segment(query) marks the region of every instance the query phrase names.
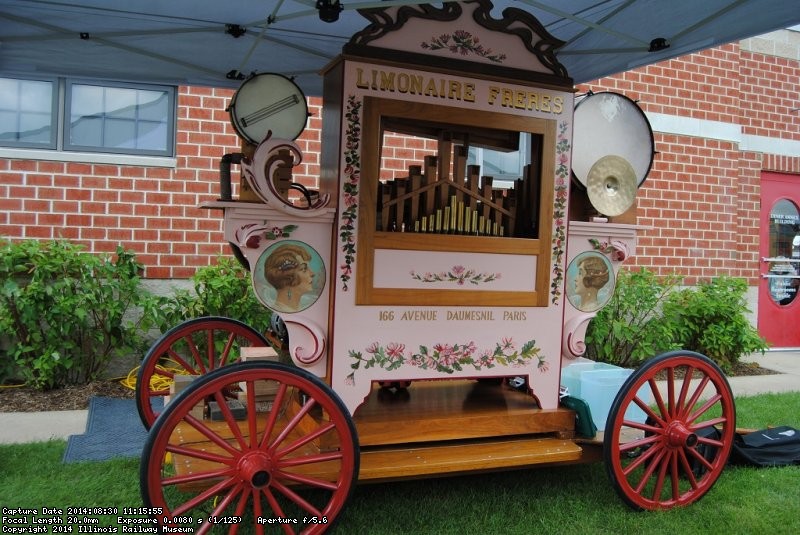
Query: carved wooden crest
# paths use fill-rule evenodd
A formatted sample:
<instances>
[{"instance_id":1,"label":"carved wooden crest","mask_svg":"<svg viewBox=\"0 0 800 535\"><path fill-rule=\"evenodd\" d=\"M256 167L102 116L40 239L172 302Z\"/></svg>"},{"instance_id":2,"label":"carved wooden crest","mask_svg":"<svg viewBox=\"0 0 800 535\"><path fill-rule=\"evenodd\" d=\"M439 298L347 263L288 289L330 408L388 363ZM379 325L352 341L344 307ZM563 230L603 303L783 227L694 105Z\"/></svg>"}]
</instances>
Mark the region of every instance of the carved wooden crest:
<instances>
[{"instance_id":1,"label":"carved wooden crest","mask_svg":"<svg viewBox=\"0 0 800 535\"><path fill-rule=\"evenodd\" d=\"M370 23L365 29L354 35L344 49L345 54L418 64L436 68L454 69L519 79L536 80L561 86L571 86L572 82L565 68L556 58L555 51L565 43L548 33L540 22L528 12L514 8L503 9L501 20L493 18L490 10L494 7L489 0L471 0L473 1L444 3L441 8L426 4L377 8L359 11Z\"/></svg>"}]
</instances>

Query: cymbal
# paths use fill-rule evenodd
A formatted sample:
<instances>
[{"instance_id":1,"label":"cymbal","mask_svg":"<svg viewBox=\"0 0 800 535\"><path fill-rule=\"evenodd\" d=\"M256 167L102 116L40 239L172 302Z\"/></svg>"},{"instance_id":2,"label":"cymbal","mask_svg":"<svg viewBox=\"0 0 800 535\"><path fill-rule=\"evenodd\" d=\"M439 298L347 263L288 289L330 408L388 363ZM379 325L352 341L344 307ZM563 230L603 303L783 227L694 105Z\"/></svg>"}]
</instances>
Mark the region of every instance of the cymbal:
<instances>
[{"instance_id":1,"label":"cymbal","mask_svg":"<svg viewBox=\"0 0 800 535\"><path fill-rule=\"evenodd\" d=\"M625 158L615 155L607 155L597 160L591 167L587 176L587 191L591 204L597 211L606 216L614 216L622 214L632 206L637 192L637 179L635 171L631 165Z\"/></svg>"}]
</instances>

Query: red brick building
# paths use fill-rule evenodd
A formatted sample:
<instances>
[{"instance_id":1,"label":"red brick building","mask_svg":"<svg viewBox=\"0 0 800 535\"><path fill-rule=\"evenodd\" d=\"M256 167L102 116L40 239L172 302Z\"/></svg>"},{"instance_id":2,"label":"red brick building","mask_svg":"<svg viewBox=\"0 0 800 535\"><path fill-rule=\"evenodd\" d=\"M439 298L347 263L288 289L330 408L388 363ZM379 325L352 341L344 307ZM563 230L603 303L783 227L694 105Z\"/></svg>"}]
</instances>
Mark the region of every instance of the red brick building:
<instances>
[{"instance_id":1,"label":"red brick building","mask_svg":"<svg viewBox=\"0 0 800 535\"><path fill-rule=\"evenodd\" d=\"M677 272L685 276L687 285L722 273L746 278L750 284L752 309L762 315L770 292L758 294L767 268L760 258L767 256L771 206L782 199L800 203L800 31L785 30L616 75L578 87L578 91L616 91L638 101L653 126L657 154L651 171L638 196L637 223L647 227L631 265L648 267L662 273ZM219 191L219 161L223 155L240 149L225 109L233 93L229 90L181 86L177 93L176 157L151 157L0 148L0 235L13 239L39 239L64 238L84 244L92 251L114 251L118 243L136 252L148 279L185 279L228 249L222 238L220 214L198 208L199 203L215 199ZM305 158L294 178L312 185L319 173L321 101L311 98L309 123L299 142ZM398 140L395 157L398 170L421 160L425 147L408 147ZM779 184L768 204L762 201L765 184ZM798 228L790 213L780 222L792 228Z\"/></svg>"}]
</instances>

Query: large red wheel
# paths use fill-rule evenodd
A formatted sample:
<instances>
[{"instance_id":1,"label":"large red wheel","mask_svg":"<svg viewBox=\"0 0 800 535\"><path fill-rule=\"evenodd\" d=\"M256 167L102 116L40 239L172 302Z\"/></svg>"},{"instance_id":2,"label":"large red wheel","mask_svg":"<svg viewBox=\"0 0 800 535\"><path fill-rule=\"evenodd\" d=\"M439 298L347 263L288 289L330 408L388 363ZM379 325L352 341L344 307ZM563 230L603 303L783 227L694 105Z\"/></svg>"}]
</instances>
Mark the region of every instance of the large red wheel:
<instances>
[{"instance_id":1,"label":"large red wheel","mask_svg":"<svg viewBox=\"0 0 800 535\"><path fill-rule=\"evenodd\" d=\"M609 413L604 436L604 458L608 474L618 494L631 507L638 510L668 509L693 503L707 493L718 479L728 460L735 436L735 407L732 392L724 375L715 363L703 355L684 351L662 354L647 362L629 377L618 393Z\"/></svg>"},{"instance_id":2,"label":"large red wheel","mask_svg":"<svg viewBox=\"0 0 800 535\"><path fill-rule=\"evenodd\" d=\"M196 533L237 533L241 527L246 532L322 533L334 524L354 488L359 471L359 449L356 431L346 407L331 388L309 372L278 363L253 361L233 364L213 371L197 379L171 402L153 425L143 450L140 468L141 492L144 505L152 510L159 523L176 528L191 525ZM241 400L246 415L238 414L225 403L225 393L233 389L242 389ZM208 399L218 403L221 409L215 421L196 412ZM268 402L260 396L271 391Z\"/></svg>"},{"instance_id":3,"label":"large red wheel","mask_svg":"<svg viewBox=\"0 0 800 535\"><path fill-rule=\"evenodd\" d=\"M158 415L152 402L158 399L162 399L169 394L169 384L177 374L200 375L239 360L239 348L246 346L263 347L269 345L264 336L246 324L230 318L209 316L188 320L164 333L149 350L143 359L137 375L136 388L136 402L141 421L148 430Z\"/></svg>"}]
</instances>

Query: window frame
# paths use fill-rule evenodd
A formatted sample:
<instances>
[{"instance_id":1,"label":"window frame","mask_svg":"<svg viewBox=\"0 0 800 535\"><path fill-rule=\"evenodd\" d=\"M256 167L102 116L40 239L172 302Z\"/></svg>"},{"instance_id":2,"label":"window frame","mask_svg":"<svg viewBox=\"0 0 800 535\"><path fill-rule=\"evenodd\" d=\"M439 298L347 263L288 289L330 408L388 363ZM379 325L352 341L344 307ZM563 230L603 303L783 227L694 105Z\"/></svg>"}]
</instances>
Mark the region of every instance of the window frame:
<instances>
[{"instance_id":1,"label":"window frame","mask_svg":"<svg viewBox=\"0 0 800 535\"><path fill-rule=\"evenodd\" d=\"M5 79L20 81L43 82L50 83L52 89L51 93L50 132L50 141L38 143L18 141L14 140L0 140L0 147L5 147L19 149L44 150L56 150L58 146L59 136L59 89L58 78L54 77L9 76L1 76ZM18 117L21 111L18 107L16 111Z\"/></svg>"},{"instance_id":2,"label":"window frame","mask_svg":"<svg viewBox=\"0 0 800 535\"><path fill-rule=\"evenodd\" d=\"M173 166L176 156L177 110L178 90L177 86L149 84L119 81L95 80L77 78L0 75L7 79L41 81L53 83L53 98L51 143L46 145L29 143L0 141L0 157L15 158L23 158L29 154L31 159L39 159L73 161L95 161L105 163L121 157L120 163L125 163L146 165L151 162L157 166ZM107 88L127 88L139 90L165 91L168 100L167 109L169 115L166 120L167 131L164 150L142 149L124 149L73 144L68 141L71 127L69 123L72 91L74 85L91 85Z\"/></svg>"}]
</instances>

